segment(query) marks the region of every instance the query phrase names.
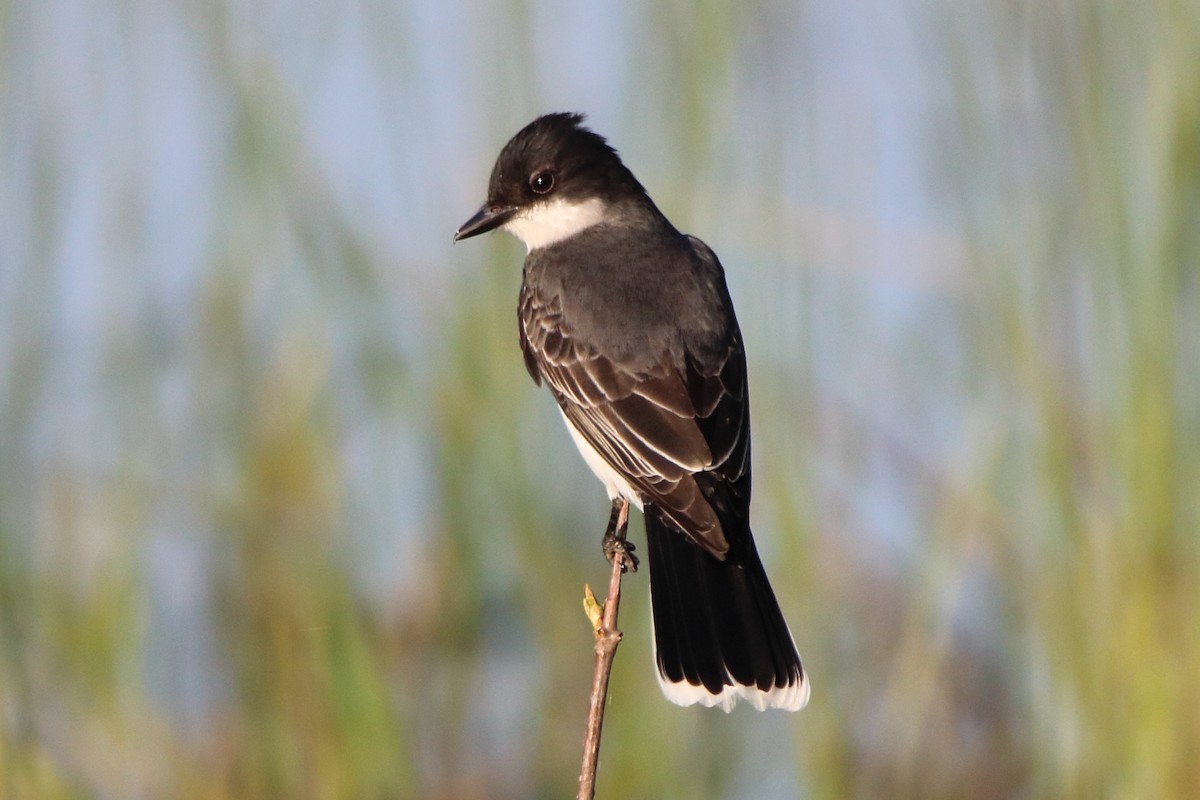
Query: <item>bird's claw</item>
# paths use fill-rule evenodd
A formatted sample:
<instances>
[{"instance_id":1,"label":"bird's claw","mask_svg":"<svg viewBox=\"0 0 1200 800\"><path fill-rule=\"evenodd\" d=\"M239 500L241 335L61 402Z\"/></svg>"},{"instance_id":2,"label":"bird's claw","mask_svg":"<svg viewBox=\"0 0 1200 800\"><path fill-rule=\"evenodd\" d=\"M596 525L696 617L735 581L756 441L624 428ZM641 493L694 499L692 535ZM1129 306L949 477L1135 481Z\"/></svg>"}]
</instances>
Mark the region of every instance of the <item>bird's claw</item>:
<instances>
[{"instance_id":1,"label":"bird's claw","mask_svg":"<svg viewBox=\"0 0 1200 800\"><path fill-rule=\"evenodd\" d=\"M635 547L632 543L609 532L602 541L602 551L611 565L619 559L622 573L637 572L640 561L634 554Z\"/></svg>"}]
</instances>

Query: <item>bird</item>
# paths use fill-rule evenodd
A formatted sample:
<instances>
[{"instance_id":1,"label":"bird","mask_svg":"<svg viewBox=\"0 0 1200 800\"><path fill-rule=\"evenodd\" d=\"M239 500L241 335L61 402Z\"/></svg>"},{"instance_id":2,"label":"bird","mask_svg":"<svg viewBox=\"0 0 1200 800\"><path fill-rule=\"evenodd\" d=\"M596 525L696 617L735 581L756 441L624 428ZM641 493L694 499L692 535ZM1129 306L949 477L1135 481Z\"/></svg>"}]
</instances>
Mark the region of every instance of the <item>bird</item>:
<instances>
[{"instance_id":1,"label":"bird","mask_svg":"<svg viewBox=\"0 0 1200 800\"><path fill-rule=\"evenodd\" d=\"M518 334L525 367L535 383L549 388L581 457L604 485L613 506L602 547L609 559L622 558L622 570L636 570L639 562L623 533L630 504L644 513L655 660L659 685L667 699L677 704L718 707L728 712L741 700L758 709L801 710L809 701L810 683L756 547L749 523L751 491L750 418L745 349L721 263L704 241L675 229L605 138L587 128L582 113L550 113L529 122L502 148L490 176L485 203L454 233L455 242L500 228L518 237L527 247L518 302Z\"/></svg>"}]
</instances>

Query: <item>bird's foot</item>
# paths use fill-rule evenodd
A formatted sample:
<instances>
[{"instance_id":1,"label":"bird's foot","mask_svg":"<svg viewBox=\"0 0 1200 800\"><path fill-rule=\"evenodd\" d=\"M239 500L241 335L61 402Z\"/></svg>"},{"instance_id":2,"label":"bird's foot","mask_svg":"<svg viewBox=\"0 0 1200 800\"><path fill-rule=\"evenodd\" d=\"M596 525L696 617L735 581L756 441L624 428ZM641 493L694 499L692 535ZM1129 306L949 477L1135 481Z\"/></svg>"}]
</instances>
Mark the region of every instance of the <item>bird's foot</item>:
<instances>
[{"instance_id":1,"label":"bird's foot","mask_svg":"<svg viewBox=\"0 0 1200 800\"><path fill-rule=\"evenodd\" d=\"M626 540L629 504L625 500L618 499L613 502L612 512L608 526L602 541L602 550L610 564L617 563L618 558L623 573L636 572L640 561L634 554L634 545Z\"/></svg>"},{"instance_id":2,"label":"bird's foot","mask_svg":"<svg viewBox=\"0 0 1200 800\"><path fill-rule=\"evenodd\" d=\"M602 541L602 549L610 565L619 559L621 567L623 573L636 572L640 562L639 558L633 554L635 549L634 544L609 532Z\"/></svg>"}]
</instances>

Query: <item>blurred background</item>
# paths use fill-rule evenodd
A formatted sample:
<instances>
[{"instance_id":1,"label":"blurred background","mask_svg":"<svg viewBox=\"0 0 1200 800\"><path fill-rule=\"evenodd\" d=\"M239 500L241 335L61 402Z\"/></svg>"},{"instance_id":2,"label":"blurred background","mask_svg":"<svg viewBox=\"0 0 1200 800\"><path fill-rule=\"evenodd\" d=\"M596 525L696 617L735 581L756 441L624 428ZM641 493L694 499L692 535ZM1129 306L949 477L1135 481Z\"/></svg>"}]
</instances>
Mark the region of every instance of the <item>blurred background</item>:
<instances>
[{"instance_id":1,"label":"blurred background","mask_svg":"<svg viewBox=\"0 0 1200 800\"><path fill-rule=\"evenodd\" d=\"M580 606L584 581L603 586L608 567L598 548L609 505L564 432L550 396L529 382L517 348L515 310L523 247L502 234L451 246L451 234L479 205L498 148L539 112L585 110L679 228L702 236L723 259L748 346L755 429L755 531L814 685L811 706L795 715L673 707L661 697L652 672L645 573L628 578L598 786L602 798L1179 798L1200 796L1200 11L1198 2L826 0L573 2L19 0L0 4L0 797L11 798L549 798L574 796L591 663L591 633Z\"/></svg>"}]
</instances>

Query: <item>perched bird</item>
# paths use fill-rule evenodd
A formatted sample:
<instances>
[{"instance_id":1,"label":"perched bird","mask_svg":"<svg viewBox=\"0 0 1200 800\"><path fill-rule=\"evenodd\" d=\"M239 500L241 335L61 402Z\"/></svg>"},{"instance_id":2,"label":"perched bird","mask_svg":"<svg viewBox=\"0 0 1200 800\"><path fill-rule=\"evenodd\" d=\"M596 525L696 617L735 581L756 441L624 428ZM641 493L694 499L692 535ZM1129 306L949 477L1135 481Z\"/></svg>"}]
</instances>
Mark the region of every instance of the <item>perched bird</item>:
<instances>
[{"instance_id":1,"label":"perched bird","mask_svg":"<svg viewBox=\"0 0 1200 800\"><path fill-rule=\"evenodd\" d=\"M529 375L552 392L576 446L614 503L603 550L633 570L638 565L622 535L629 503L644 511L658 677L666 698L680 705L718 706L728 712L740 698L757 708L801 709L811 690L793 640L756 549L749 523L751 484L749 401L744 348L721 265L712 250L697 238L681 233L665 218L607 140L583 126L583 115L559 113L539 117L514 136L501 151L491 174L485 205L454 234L457 241L502 227L527 245L518 309L520 346Z\"/></svg>"}]
</instances>

